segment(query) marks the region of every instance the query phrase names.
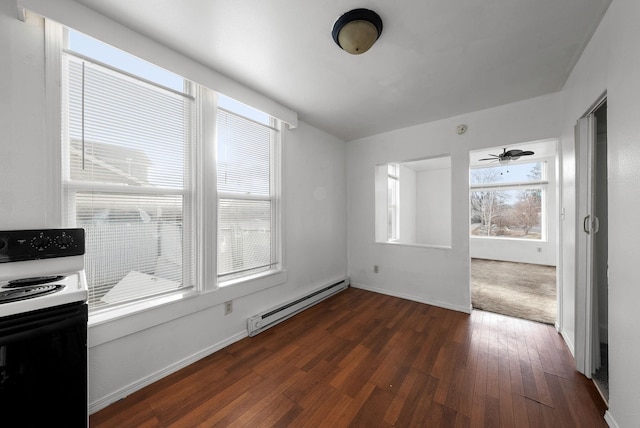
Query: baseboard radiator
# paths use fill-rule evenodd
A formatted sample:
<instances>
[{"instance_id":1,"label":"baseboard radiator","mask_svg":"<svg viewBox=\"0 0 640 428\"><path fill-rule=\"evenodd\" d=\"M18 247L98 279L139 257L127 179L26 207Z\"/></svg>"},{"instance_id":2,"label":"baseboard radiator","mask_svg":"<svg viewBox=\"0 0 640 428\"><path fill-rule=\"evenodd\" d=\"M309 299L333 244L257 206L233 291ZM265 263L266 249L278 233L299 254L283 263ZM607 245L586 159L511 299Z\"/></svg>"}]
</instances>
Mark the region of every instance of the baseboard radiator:
<instances>
[{"instance_id":1,"label":"baseboard radiator","mask_svg":"<svg viewBox=\"0 0 640 428\"><path fill-rule=\"evenodd\" d=\"M248 318L248 330L249 336L254 336L263 331L318 303L323 300L334 295L348 287L350 283L349 277L343 280L321 288L302 297L288 302Z\"/></svg>"}]
</instances>

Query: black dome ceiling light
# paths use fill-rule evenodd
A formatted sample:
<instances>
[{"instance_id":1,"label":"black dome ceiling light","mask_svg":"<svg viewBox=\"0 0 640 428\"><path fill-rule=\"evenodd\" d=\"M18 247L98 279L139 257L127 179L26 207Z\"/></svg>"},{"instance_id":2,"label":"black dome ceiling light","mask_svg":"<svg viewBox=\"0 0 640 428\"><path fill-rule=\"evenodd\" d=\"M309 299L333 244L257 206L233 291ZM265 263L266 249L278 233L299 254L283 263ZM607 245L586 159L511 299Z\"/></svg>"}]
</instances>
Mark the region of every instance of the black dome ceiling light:
<instances>
[{"instance_id":1,"label":"black dome ceiling light","mask_svg":"<svg viewBox=\"0 0 640 428\"><path fill-rule=\"evenodd\" d=\"M333 27L332 36L336 44L342 49L351 54L358 55L363 53L369 50L381 35L383 27L382 20L378 14L368 9L360 8L347 12L338 18Z\"/></svg>"}]
</instances>

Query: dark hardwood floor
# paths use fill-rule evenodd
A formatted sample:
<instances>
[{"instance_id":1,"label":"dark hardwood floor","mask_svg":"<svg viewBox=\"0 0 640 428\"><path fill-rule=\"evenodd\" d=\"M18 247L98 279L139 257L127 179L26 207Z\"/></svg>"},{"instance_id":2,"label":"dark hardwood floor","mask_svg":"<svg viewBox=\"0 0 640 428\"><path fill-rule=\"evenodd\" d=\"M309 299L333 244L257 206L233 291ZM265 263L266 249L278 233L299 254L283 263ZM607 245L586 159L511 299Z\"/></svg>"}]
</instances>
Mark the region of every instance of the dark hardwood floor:
<instances>
[{"instance_id":1,"label":"dark hardwood floor","mask_svg":"<svg viewBox=\"0 0 640 428\"><path fill-rule=\"evenodd\" d=\"M350 288L345 291L252 338L246 338L167 377L92 415L89 422L92 427L191 427L199 426L276 427L391 427L469 427L606 427L603 417L606 408L592 382L575 371L573 359L563 340L551 326L476 310L470 315L362 290Z\"/></svg>"}]
</instances>

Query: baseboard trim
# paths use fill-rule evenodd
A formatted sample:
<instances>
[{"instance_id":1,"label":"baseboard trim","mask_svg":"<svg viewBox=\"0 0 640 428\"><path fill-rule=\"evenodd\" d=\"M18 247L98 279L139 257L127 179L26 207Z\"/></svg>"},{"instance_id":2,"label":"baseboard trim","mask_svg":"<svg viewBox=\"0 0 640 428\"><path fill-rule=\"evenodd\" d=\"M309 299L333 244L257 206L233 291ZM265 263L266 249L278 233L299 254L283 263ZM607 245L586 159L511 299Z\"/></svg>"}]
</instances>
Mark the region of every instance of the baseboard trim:
<instances>
[{"instance_id":1,"label":"baseboard trim","mask_svg":"<svg viewBox=\"0 0 640 428\"><path fill-rule=\"evenodd\" d=\"M361 289L391 296L401 298L439 307L469 314L471 313L471 307L467 307L461 306L425 299L415 296L409 294L392 291L385 289L358 284L352 282L350 287Z\"/></svg>"},{"instance_id":2,"label":"baseboard trim","mask_svg":"<svg viewBox=\"0 0 640 428\"><path fill-rule=\"evenodd\" d=\"M609 411L608 409L605 413L604 418L605 422L607 422L608 426L611 428L619 428L619 426Z\"/></svg>"},{"instance_id":3,"label":"baseboard trim","mask_svg":"<svg viewBox=\"0 0 640 428\"><path fill-rule=\"evenodd\" d=\"M244 330L213 345L183 359L165 368L132 383L101 398L89 403L89 414L92 414L100 410L157 381L189 365L242 339L248 337L248 331Z\"/></svg>"},{"instance_id":4,"label":"baseboard trim","mask_svg":"<svg viewBox=\"0 0 640 428\"><path fill-rule=\"evenodd\" d=\"M571 353L572 356L575 360L575 354L574 345L570 338L566 335L564 331L560 331L559 333L560 333L566 344Z\"/></svg>"}]
</instances>

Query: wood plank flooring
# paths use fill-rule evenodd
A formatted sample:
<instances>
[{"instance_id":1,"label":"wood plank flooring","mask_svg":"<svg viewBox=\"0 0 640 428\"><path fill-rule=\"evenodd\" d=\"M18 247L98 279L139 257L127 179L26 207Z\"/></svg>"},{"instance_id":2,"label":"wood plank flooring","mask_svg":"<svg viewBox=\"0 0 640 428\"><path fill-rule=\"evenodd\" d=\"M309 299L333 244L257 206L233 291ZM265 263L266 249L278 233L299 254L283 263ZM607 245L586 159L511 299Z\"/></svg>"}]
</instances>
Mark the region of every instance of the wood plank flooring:
<instances>
[{"instance_id":1,"label":"wood plank flooring","mask_svg":"<svg viewBox=\"0 0 640 428\"><path fill-rule=\"evenodd\" d=\"M476 310L470 315L349 287L343 292L252 338L246 338L171 375L90 416L90 427L325 427L606 427L603 417L606 407L591 381L575 371L573 358L562 339L551 326Z\"/></svg>"}]
</instances>

